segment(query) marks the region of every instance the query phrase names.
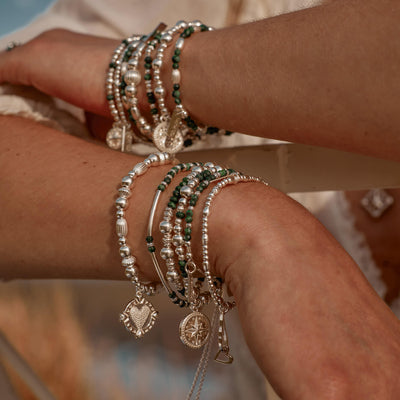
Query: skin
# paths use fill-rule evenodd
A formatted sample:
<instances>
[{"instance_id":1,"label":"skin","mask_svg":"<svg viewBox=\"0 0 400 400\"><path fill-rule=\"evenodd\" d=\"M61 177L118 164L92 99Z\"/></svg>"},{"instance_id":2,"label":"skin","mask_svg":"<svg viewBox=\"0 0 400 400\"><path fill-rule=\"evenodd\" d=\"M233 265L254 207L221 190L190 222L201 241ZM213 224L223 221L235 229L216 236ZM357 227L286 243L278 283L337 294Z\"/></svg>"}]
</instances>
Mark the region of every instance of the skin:
<instances>
[{"instance_id":1,"label":"skin","mask_svg":"<svg viewBox=\"0 0 400 400\"><path fill-rule=\"evenodd\" d=\"M283 399L397 399L400 392L400 323L375 293L352 260L320 223L298 204L275 189L255 184L240 184L226 189L215 199L210 217L210 249L212 270L224 278L237 303L246 339L261 369ZM395 72L400 58L396 17L400 8L395 1L381 1L376 19L376 1L332 2L320 7L243 26L195 36L188 40L182 60L184 104L194 117L205 122L251 134L315 144L400 160L399 138L396 127L400 124L395 106L400 83ZM112 201L119 181L140 158L111 151L20 118L1 116L0 121L0 199L1 273L4 278L35 277L123 279L114 233ZM108 117L104 92L104 69L116 45L114 41L55 30L44 34L10 53L0 55L0 81L31 85L46 93L59 97L100 116ZM136 185L127 216L130 228L129 240L145 277L155 278L144 244L147 215L138 204L149 204L156 187L169 167L151 169ZM238 54L249 60L256 58L257 62L239 63ZM259 89L259 82L266 82L267 94ZM195 213L193 225L199 227L199 215ZM193 243L200 241L198 232L193 232ZM265 43L257 40L261 35L269 37ZM299 42L305 45L301 52L296 51ZM199 248L194 248L194 256L199 258ZM228 39L232 47L222 46ZM324 51L329 42L332 51Z\"/></svg>"}]
</instances>

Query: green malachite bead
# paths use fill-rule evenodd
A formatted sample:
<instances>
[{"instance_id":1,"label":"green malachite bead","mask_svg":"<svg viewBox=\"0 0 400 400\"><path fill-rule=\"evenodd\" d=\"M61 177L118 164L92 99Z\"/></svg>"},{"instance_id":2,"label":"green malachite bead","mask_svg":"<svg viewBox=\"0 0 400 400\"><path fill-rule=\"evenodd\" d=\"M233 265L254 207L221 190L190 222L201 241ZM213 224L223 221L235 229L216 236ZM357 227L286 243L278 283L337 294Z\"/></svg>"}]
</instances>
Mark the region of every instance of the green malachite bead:
<instances>
[{"instance_id":1,"label":"green malachite bead","mask_svg":"<svg viewBox=\"0 0 400 400\"><path fill-rule=\"evenodd\" d=\"M180 96L180 91L176 90L175 89L172 93L172 96L176 98L179 98Z\"/></svg>"},{"instance_id":2,"label":"green malachite bead","mask_svg":"<svg viewBox=\"0 0 400 400\"><path fill-rule=\"evenodd\" d=\"M146 64L147 63L152 63L152 58L150 56L146 56L144 60Z\"/></svg>"},{"instance_id":3,"label":"green malachite bead","mask_svg":"<svg viewBox=\"0 0 400 400\"><path fill-rule=\"evenodd\" d=\"M159 185L158 185L157 189L161 191L164 191L165 189L165 185L161 184Z\"/></svg>"},{"instance_id":4,"label":"green malachite bead","mask_svg":"<svg viewBox=\"0 0 400 400\"><path fill-rule=\"evenodd\" d=\"M195 206L197 202L194 200L190 200L189 203L190 204L188 205Z\"/></svg>"},{"instance_id":5,"label":"green malachite bead","mask_svg":"<svg viewBox=\"0 0 400 400\"><path fill-rule=\"evenodd\" d=\"M208 31L208 26L207 26L203 24L200 26L201 32Z\"/></svg>"},{"instance_id":6,"label":"green malachite bead","mask_svg":"<svg viewBox=\"0 0 400 400\"><path fill-rule=\"evenodd\" d=\"M177 291L183 296L185 296L185 289L184 288L180 290Z\"/></svg>"},{"instance_id":7,"label":"green malachite bead","mask_svg":"<svg viewBox=\"0 0 400 400\"><path fill-rule=\"evenodd\" d=\"M186 216L185 220L186 218L186 222L191 223L193 219L191 216Z\"/></svg>"},{"instance_id":8,"label":"green malachite bead","mask_svg":"<svg viewBox=\"0 0 400 400\"><path fill-rule=\"evenodd\" d=\"M175 298L177 299L173 300L174 305L175 304L179 304L181 300L179 298Z\"/></svg>"},{"instance_id":9,"label":"green malachite bead","mask_svg":"<svg viewBox=\"0 0 400 400\"><path fill-rule=\"evenodd\" d=\"M198 281L203 282L204 282L205 278L204 277L200 277L199 276Z\"/></svg>"},{"instance_id":10,"label":"green malachite bead","mask_svg":"<svg viewBox=\"0 0 400 400\"><path fill-rule=\"evenodd\" d=\"M200 174L197 174L196 177L199 181L203 180L203 176L200 172Z\"/></svg>"},{"instance_id":11,"label":"green malachite bead","mask_svg":"<svg viewBox=\"0 0 400 400\"><path fill-rule=\"evenodd\" d=\"M186 29L190 29L189 30L190 33L194 33L194 27L192 26L190 26Z\"/></svg>"},{"instance_id":12,"label":"green malachite bead","mask_svg":"<svg viewBox=\"0 0 400 400\"><path fill-rule=\"evenodd\" d=\"M203 171L203 176L206 178L210 176L211 174L212 173L208 170L204 170L206 171Z\"/></svg>"},{"instance_id":13,"label":"green malachite bead","mask_svg":"<svg viewBox=\"0 0 400 400\"><path fill-rule=\"evenodd\" d=\"M124 89L127 85L128 84L124 81L122 81L119 86L121 86L119 87Z\"/></svg>"},{"instance_id":14,"label":"green malachite bead","mask_svg":"<svg viewBox=\"0 0 400 400\"><path fill-rule=\"evenodd\" d=\"M191 228L187 227L184 229L184 233L190 235L192 231Z\"/></svg>"},{"instance_id":15,"label":"green malachite bead","mask_svg":"<svg viewBox=\"0 0 400 400\"><path fill-rule=\"evenodd\" d=\"M179 307L184 308L186 306L186 302L182 300L179 304Z\"/></svg>"},{"instance_id":16,"label":"green malachite bead","mask_svg":"<svg viewBox=\"0 0 400 400\"><path fill-rule=\"evenodd\" d=\"M185 167L186 166L182 163L181 163L176 166L179 168L180 168L181 172Z\"/></svg>"},{"instance_id":17,"label":"green malachite bead","mask_svg":"<svg viewBox=\"0 0 400 400\"><path fill-rule=\"evenodd\" d=\"M153 241L153 237L151 236L147 236L146 239L147 244L148 243L152 243Z\"/></svg>"},{"instance_id":18,"label":"green malachite bead","mask_svg":"<svg viewBox=\"0 0 400 400\"><path fill-rule=\"evenodd\" d=\"M144 75L144 79L147 80L151 80L151 74L147 73Z\"/></svg>"},{"instance_id":19,"label":"green malachite bead","mask_svg":"<svg viewBox=\"0 0 400 400\"><path fill-rule=\"evenodd\" d=\"M106 100L113 100L114 99L114 95L110 94L109 95L108 94L106 98L108 99Z\"/></svg>"},{"instance_id":20,"label":"green malachite bead","mask_svg":"<svg viewBox=\"0 0 400 400\"><path fill-rule=\"evenodd\" d=\"M189 209L186 211L186 215L193 216L193 210Z\"/></svg>"},{"instance_id":21,"label":"green malachite bead","mask_svg":"<svg viewBox=\"0 0 400 400\"><path fill-rule=\"evenodd\" d=\"M109 65L109 68L116 68L116 64L113 62L112 61Z\"/></svg>"},{"instance_id":22,"label":"green malachite bead","mask_svg":"<svg viewBox=\"0 0 400 400\"><path fill-rule=\"evenodd\" d=\"M229 136L233 134L235 132L227 130L225 132L225 136Z\"/></svg>"},{"instance_id":23,"label":"green malachite bead","mask_svg":"<svg viewBox=\"0 0 400 400\"><path fill-rule=\"evenodd\" d=\"M177 203L179 199L178 197L174 196L173 195L170 199L170 201L175 202L173 203Z\"/></svg>"},{"instance_id":24,"label":"green malachite bead","mask_svg":"<svg viewBox=\"0 0 400 400\"><path fill-rule=\"evenodd\" d=\"M176 209L176 204L172 202L169 202L168 205L168 207L172 209Z\"/></svg>"},{"instance_id":25,"label":"green malachite bead","mask_svg":"<svg viewBox=\"0 0 400 400\"><path fill-rule=\"evenodd\" d=\"M178 84L174 84L173 87L174 90L179 90L180 89L180 85Z\"/></svg>"},{"instance_id":26,"label":"green malachite bead","mask_svg":"<svg viewBox=\"0 0 400 400\"><path fill-rule=\"evenodd\" d=\"M175 69L179 69L179 64L177 63L173 63L172 68Z\"/></svg>"},{"instance_id":27,"label":"green malachite bead","mask_svg":"<svg viewBox=\"0 0 400 400\"><path fill-rule=\"evenodd\" d=\"M206 131L206 134L214 134L218 132L220 130L216 127L208 127Z\"/></svg>"},{"instance_id":28,"label":"green malachite bead","mask_svg":"<svg viewBox=\"0 0 400 400\"><path fill-rule=\"evenodd\" d=\"M176 293L173 291L167 295L172 299L177 297Z\"/></svg>"},{"instance_id":29,"label":"green malachite bead","mask_svg":"<svg viewBox=\"0 0 400 400\"><path fill-rule=\"evenodd\" d=\"M131 51L127 51L125 54L126 57L129 58L131 57L132 53Z\"/></svg>"},{"instance_id":30,"label":"green malachite bead","mask_svg":"<svg viewBox=\"0 0 400 400\"><path fill-rule=\"evenodd\" d=\"M172 167L171 169L175 171L177 174L179 172L179 168L177 167Z\"/></svg>"},{"instance_id":31,"label":"green malachite bead","mask_svg":"<svg viewBox=\"0 0 400 400\"><path fill-rule=\"evenodd\" d=\"M191 200L197 201L198 200L198 196L194 194L191 196Z\"/></svg>"},{"instance_id":32,"label":"green malachite bead","mask_svg":"<svg viewBox=\"0 0 400 400\"><path fill-rule=\"evenodd\" d=\"M189 179L186 177L185 176L182 180L183 183L186 184L188 183ZM186 169L189 170L190 168L190 164L186 164Z\"/></svg>"},{"instance_id":33,"label":"green malachite bead","mask_svg":"<svg viewBox=\"0 0 400 400\"><path fill-rule=\"evenodd\" d=\"M199 187L198 190L201 194L203 192L205 188L201 187Z\"/></svg>"},{"instance_id":34,"label":"green malachite bead","mask_svg":"<svg viewBox=\"0 0 400 400\"><path fill-rule=\"evenodd\" d=\"M178 262L179 266L184 268L186 264L186 261L184 260L179 260Z\"/></svg>"},{"instance_id":35,"label":"green malachite bead","mask_svg":"<svg viewBox=\"0 0 400 400\"><path fill-rule=\"evenodd\" d=\"M193 166L189 163L186 163L185 166L186 166L186 170L189 171L192 167ZM185 182L187 183L188 182L188 178L184 178L186 179Z\"/></svg>"},{"instance_id":36,"label":"green malachite bead","mask_svg":"<svg viewBox=\"0 0 400 400\"><path fill-rule=\"evenodd\" d=\"M172 179L176 174L174 170L171 170L167 172L167 176L170 176Z\"/></svg>"},{"instance_id":37,"label":"green malachite bead","mask_svg":"<svg viewBox=\"0 0 400 400\"><path fill-rule=\"evenodd\" d=\"M178 199L180 196L180 191L176 190L173 191L173 196L177 197Z\"/></svg>"},{"instance_id":38,"label":"green malachite bead","mask_svg":"<svg viewBox=\"0 0 400 400\"><path fill-rule=\"evenodd\" d=\"M181 273L183 274L181 274L183 278L187 278L188 276L189 275L185 272L187 271L183 272Z\"/></svg>"},{"instance_id":39,"label":"green malachite bead","mask_svg":"<svg viewBox=\"0 0 400 400\"><path fill-rule=\"evenodd\" d=\"M229 168L228 170L230 174L237 172L233 169Z\"/></svg>"},{"instance_id":40,"label":"green malachite bead","mask_svg":"<svg viewBox=\"0 0 400 400\"><path fill-rule=\"evenodd\" d=\"M156 108L152 108L151 110L151 114L155 115L156 114L158 113L158 109Z\"/></svg>"},{"instance_id":41,"label":"green malachite bead","mask_svg":"<svg viewBox=\"0 0 400 400\"><path fill-rule=\"evenodd\" d=\"M149 248L148 246L148 251L152 253L156 251L154 250L156 250L154 246L150 246Z\"/></svg>"},{"instance_id":42,"label":"green malachite bead","mask_svg":"<svg viewBox=\"0 0 400 400\"><path fill-rule=\"evenodd\" d=\"M200 187L206 188L207 186L208 188L209 182L206 180L200 183Z\"/></svg>"},{"instance_id":43,"label":"green malachite bead","mask_svg":"<svg viewBox=\"0 0 400 400\"><path fill-rule=\"evenodd\" d=\"M121 40L123 41L121 42L127 46L129 45L129 41L127 39L123 39L125 40Z\"/></svg>"},{"instance_id":44,"label":"green malachite bead","mask_svg":"<svg viewBox=\"0 0 400 400\"><path fill-rule=\"evenodd\" d=\"M172 61L175 63L179 63L180 61L180 57L177 55L175 55L172 57Z\"/></svg>"},{"instance_id":45,"label":"green malachite bead","mask_svg":"<svg viewBox=\"0 0 400 400\"><path fill-rule=\"evenodd\" d=\"M124 96L125 94L125 90L123 89L120 90L121 96Z\"/></svg>"},{"instance_id":46,"label":"green malachite bead","mask_svg":"<svg viewBox=\"0 0 400 400\"><path fill-rule=\"evenodd\" d=\"M171 183L171 178L167 176L164 178L164 182L169 183L167 184Z\"/></svg>"},{"instance_id":47,"label":"green malachite bead","mask_svg":"<svg viewBox=\"0 0 400 400\"><path fill-rule=\"evenodd\" d=\"M227 175L227 171L225 170L219 170L218 173L219 173L221 177L223 177Z\"/></svg>"},{"instance_id":48,"label":"green malachite bead","mask_svg":"<svg viewBox=\"0 0 400 400\"><path fill-rule=\"evenodd\" d=\"M190 241L191 239L191 235L185 235L184 238L185 241Z\"/></svg>"},{"instance_id":49,"label":"green malachite bead","mask_svg":"<svg viewBox=\"0 0 400 400\"><path fill-rule=\"evenodd\" d=\"M145 68L146 70L150 70L152 68L152 64L150 63L145 63Z\"/></svg>"},{"instance_id":50,"label":"green malachite bead","mask_svg":"<svg viewBox=\"0 0 400 400\"><path fill-rule=\"evenodd\" d=\"M185 215L183 212L179 211L176 213L176 218L182 219L186 216Z\"/></svg>"},{"instance_id":51,"label":"green malachite bead","mask_svg":"<svg viewBox=\"0 0 400 400\"><path fill-rule=\"evenodd\" d=\"M181 54L181 50L177 48L177 50L176 48L174 54L178 56Z\"/></svg>"},{"instance_id":52,"label":"green malachite bead","mask_svg":"<svg viewBox=\"0 0 400 400\"><path fill-rule=\"evenodd\" d=\"M211 176L210 174L209 180L212 181L218 178L213 174Z\"/></svg>"},{"instance_id":53,"label":"green malachite bead","mask_svg":"<svg viewBox=\"0 0 400 400\"><path fill-rule=\"evenodd\" d=\"M181 104L181 100L179 98L175 98L175 102L177 105Z\"/></svg>"},{"instance_id":54,"label":"green malachite bead","mask_svg":"<svg viewBox=\"0 0 400 400\"><path fill-rule=\"evenodd\" d=\"M193 143L192 139L186 139L184 142L184 147L188 147L192 145Z\"/></svg>"},{"instance_id":55,"label":"green malachite bead","mask_svg":"<svg viewBox=\"0 0 400 400\"><path fill-rule=\"evenodd\" d=\"M161 34L156 34L155 36L154 34L154 38L158 41L162 40L161 39Z\"/></svg>"}]
</instances>

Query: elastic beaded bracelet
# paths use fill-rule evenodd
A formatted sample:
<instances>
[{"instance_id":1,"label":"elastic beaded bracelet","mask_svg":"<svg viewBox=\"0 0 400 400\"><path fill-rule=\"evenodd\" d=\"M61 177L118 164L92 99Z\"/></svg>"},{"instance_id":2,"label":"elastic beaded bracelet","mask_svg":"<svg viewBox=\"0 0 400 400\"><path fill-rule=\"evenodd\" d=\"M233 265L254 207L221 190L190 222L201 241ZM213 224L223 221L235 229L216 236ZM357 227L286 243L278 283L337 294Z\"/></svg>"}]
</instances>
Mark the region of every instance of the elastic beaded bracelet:
<instances>
[{"instance_id":1,"label":"elastic beaded bracelet","mask_svg":"<svg viewBox=\"0 0 400 400\"><path fill-rule=\"evenodd\" d=\"M180 164L173 167L167 173L163 181L158 186L153 201L150 213L148 225L148 235L146 238L147 246L157 273L159 275L160 279L172 302L182 307L184 307L188 305L187 301L177 295L176 291L173 290L168 282L171 278L165 279L161 270L156 254L156 248L153 241L153 226L154 218L157 206L162 193L169 185L174 177L181 171L189 170L194 166L198 165L198 163L189 163L187 164ZM160 225L161 232L168 235L172 228L168 221L164 220ZM169 254L168 249L163 248L161 253L163 258L164 257L168 258ZM178 286L177 291L181 290L183 288ZM168 271L167 276L172 272ZM185 294L181 293L181 297Z\"/></svg>"},{"instance_id":2,"label":"elastic beaded bracelet","mask_svg":"<svg viewBox=\"0 0 400 400\"><path fill-rule=\"evenodd\" d=\"M121 78L123 64L127 63L124 59L125 55L124 49L134 49L139 43L140 36L134 36L123 40L114 52L110 63L106 81L106 97L108 102L111 115L113 116L114 122L112 127L107 134L106 138L106 142L109 147L115 150L120 150L124 153L127 149L126 146L127 142L132 142L132 136L136 137L131 129L131 125L126 118L125 112L121 97L120 89L124 90L125 84Z\"/></svg>"},{"instance_id":3,"label":"elastic beaded bracelet","mask_svg":"<svg viewBox=\"0 0 400 400\"><path fill-rule=\"evenodd\" d=\"M173 134L179 127L180 120L172 118L165 104L165 90L160 75L161 70L163 63L164 52L173 39L174 35L178 34L187 28L188 24L184 21L178 21L173 27L163 33L160 46L157 50L155 58L153 61L155 95L157 99L160 112L160 123L154 128L153 139L153 143L159 150L174 153L178 152L183 147L183 135L174 135L174 139L167 142L167 138Z\"/></svg>"},{"instance_id":4,"label":"elastic beaded bracelet","mask_svg":"<svg viewBox=\"0 0 400 400\"><path fill-rule=\"evenodd\" d=\"M203 211L202 224L202 242L203 268L212 298L216 307L219 311L218 347L218 351L214 359L215 361L226 364L229 364L233 362L233 358L229 352L229 344L225 324L225 314L235 306L235 302L229 302L224 300L222 292L222 288L216 288L209 269L208 246L208 219L210 212L212 201L225 186L242 182L258 182L268 186L268 183L257 177L242 175L237 173L222 180L214 187L207 197Z\"/></svg>"},{"instance_id":5,"label":"elastic beaded bracelet","mask_svg":"<svg viewBox=\"0 0 400 400\"><path fill-rule=\"evenodd\" d=\"M120 246L119 251L122 258L122 265L125 269L125 273L134 285L136 289L136 294L134 299L128 303L124 310L120 315L120 319L124 324L127 330L134 334L136 338L140 338L152 328L157 317L158 313L150 302L143 297L144 294L149 295L153 295L156 290L156 283L145 284L139 281L138 272L135 266L136 259L132 254L130 246L127 243L126 238L128 231L128 225L125 216L125 211L128 206L128 199L131 194L131 189L135 179L146 172L149 167L161 165L171 162L172 158L168 153L158 153L149 155L144 161L137 164L121 181L121 186L118 191L119 196L115 202L117 210L116 232L118 236L118 242Z\"/></svg>"}]
</instances>

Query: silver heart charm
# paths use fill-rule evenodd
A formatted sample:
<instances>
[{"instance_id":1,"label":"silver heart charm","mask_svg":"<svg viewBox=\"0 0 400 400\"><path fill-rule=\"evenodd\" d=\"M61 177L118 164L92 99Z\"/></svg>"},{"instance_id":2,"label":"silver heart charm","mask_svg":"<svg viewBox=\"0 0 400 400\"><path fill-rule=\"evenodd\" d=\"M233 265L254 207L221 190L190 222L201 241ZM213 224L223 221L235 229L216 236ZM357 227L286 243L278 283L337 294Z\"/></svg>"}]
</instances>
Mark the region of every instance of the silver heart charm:
<instances>
[{"instance_id":1,"label":"silver heart charm","mask_svg":"<svg viewBox=\"0 0 400 400\"><path fill-rule=\"evenodd\" d=\"M138 296L128 304L125 309L120 315L120 320L125 326L127 330L134 334L136 338L140 338L152 328L159 313L156 311L151 303L141 296Z\"/></svg>"}]
</instances>

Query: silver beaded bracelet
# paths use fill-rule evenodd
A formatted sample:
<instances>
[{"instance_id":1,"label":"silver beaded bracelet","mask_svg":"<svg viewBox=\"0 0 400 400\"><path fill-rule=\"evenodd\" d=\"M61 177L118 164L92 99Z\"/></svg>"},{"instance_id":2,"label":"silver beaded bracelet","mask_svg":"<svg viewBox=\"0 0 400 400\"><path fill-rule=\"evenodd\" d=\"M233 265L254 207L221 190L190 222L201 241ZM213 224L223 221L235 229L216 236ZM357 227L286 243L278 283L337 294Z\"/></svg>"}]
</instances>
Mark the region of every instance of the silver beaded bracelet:
<instances>
[{"instance_id":1,"label":"silver beaded bracelet","mask_svg":"<svg viewBox=\"0 0 400 400\"><path fill-rule=\"evenodd\" d=\"M144 298L144 294L150 296L156 293L156 283L144 283L140 282L137 269L135 266L136 259L132 254L131 248L127 243L126 237L128 232L128 225L125 216L125 211L128 206L128 199L131 194L131 189L133 184L136 179L147 171L149 167L163 165L172 161L172 157L167 153L158 153L150 155L143 161L135 165L131 171L121 180L121 186L118 190L118 197L115 202L117 219L116 224L116 232L118 236L119 251L122 258L122 265L125 269L126 277L135 285L136 293L134 300L130 301L121 314L120 319L124 324L128 331L134 334L136 338L140 338L154 326L158 313L150 302Z\"/></svg>"}]
</instances>

